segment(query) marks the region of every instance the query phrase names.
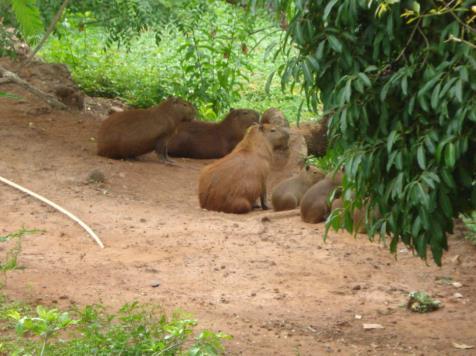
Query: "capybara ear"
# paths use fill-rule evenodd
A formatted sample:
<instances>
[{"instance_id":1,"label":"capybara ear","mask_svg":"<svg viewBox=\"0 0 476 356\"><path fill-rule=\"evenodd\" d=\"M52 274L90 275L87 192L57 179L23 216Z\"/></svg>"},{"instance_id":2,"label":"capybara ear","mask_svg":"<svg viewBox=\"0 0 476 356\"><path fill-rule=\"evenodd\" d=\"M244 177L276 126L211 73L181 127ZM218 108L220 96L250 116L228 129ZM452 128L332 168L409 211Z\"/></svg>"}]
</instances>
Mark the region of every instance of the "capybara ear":
<instances>
[{"instance_id":1,"label":"capybara ear","mask_svg":"<svg viewBox=\"0 0 476 356\"><path fill-rule=\"evenodd\" d=\"M309 171L310 167L310 165L306 165L305 168L306 171Z\"/></svg>"}]
</instances>

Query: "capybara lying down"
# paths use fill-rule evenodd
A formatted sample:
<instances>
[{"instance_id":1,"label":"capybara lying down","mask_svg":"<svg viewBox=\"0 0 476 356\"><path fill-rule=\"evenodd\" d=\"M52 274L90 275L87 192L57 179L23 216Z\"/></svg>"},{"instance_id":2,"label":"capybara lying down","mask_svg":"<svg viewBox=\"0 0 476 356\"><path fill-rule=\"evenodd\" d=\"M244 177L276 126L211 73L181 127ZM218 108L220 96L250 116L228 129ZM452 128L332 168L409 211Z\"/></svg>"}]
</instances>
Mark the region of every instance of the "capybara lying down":
<instances>
[{"instance_id":1,"label":"capybara lying down","mask_svg":"<svg viewBox=\"0 0 476 356\"><path fill-rule=\"evenodd\" d=\"M305 193L312 185L321 180L324 179L325 175L321 170L313 166L305 166L298 175L287 179L278 184L274 189L272 195L272 203L274 210L278 211L289 210L297 208L300 204L301 199Z\"/></svg>"},{"instance_id":2,"label":"capybara lying down","mask_svg":"<svg viewBox=\"0 0 476 356\"><path fill-rule=\"evenodd\" d=\"M181 123L193 120L196 115L196 111L190 103L176 97L170 97L158 105L147 109L135 109L122 112L116 112L109 116L102 124L99 131L97 140L98 150L98 155L116 159L125 158L132 158L155 150L159 156L161 161L170 161L167 154L167 143L170 138L176 131L177 126Z\"/></svg>"},{"instance_id":3,"label":"capybara lying down","mask_svg":"<svg viewBox=\"0 0 476 356\"><path fill-rule=\"evenodd\" d=\"M266 182L270 169L274 148L290 138L286 129L267 124L256 124L249 128L244 138L229 155L203 168L199 178L199 200L201 208L229 213L246 213L251 211L256 200L260 198L262 208L267 210L266 199Z\"/></svg>"},{"instance_id":4,"label":"capybara lying down","mask_svg":"<svg viewBox=\"0 0 476 356\"><path fill-rule=\"evenodd\" d=\"M329 194L336 188L342 184L343 175L341 171L334 174L329 174L322 180L313 185L304 195L301 201L301 217L304 222L311 223L317 223L325 221L330 212L331 207L328 201Z\"/></svg>"},{"instance_id":5,"label":"capybara lying down","mask_svg":"<svg viewBox=\"0 0 476 356\"><path fill-rule=\"evenodd\" d=\"M264 112L262 116L262 123L272 124L281 127L289 127L289 123L286 118L283 112L276 108L270 108Z\"/></svg>"},{"instance_id":6,"label":"capybara lying down","mask_svg":"<svg viewBox=\"0 0 476 356\"><path fill-rule=\"evenodd\" d=\"M170 141L168 145L168 151L171 156L203 159L220 158L230 153L243 138L248 128L252 125L259 122L259 113L253 110L245 109L232 109L222 121L218 123L213 123L195 120L181 124L178 128L178 133Z\"/></svg>"}]
</instances>

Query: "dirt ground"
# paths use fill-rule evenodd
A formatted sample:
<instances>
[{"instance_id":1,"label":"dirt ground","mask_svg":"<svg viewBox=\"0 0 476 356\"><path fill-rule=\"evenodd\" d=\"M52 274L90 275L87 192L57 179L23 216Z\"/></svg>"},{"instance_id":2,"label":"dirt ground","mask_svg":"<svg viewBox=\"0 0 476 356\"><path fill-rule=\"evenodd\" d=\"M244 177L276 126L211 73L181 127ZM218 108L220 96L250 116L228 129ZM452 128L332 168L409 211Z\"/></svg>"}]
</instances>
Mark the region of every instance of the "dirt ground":
<instances>
[{"instance_id":1,"label":"dirt ground","mask_svg":"<svg viewBox=\"0 0 476 356\"><path fill-rule=\"evenodd\" d=\"M196 191L199 169L211 161L178 159L179 167L163 166L152 153L135 161L116 161L96 156L94 139L101 121L100 115L83 111L53 111L16 85L1 85L1 90L16 93L24 98L18 101L0 97L0 175L49 198L80 216L98 233L107 247L100 249L78 225L45 205L0 183L0 235L25 227L43 229L45 233L25 237L19 263L26 268L9 272L7 287L2 291L11 297L33 302L64 307L74 303L82 305L99 302L113 308L134 300L160 304L168 312L179 307L194 314L199 320L199 327L225 331L235 337L226 343L228 355L315 355L339 353L343 355L475 355L475 350L458 350L452 343L476 345L476 285L476 248L461 238L452 237L442 268L421 261L400 245L397 260L382 244L369 242L364 234L355 239L346 233L332 233L326 243L322 239L324 224L310 225L301 222L299 216L273 218L271 213L258 211L242 216L210 212L199 209ZM423 290L445 303L443 309L427 314L413 313L404 308L408 291ZM88 183L87 176L97 168L107 177L104 184ZM363 323L380 323L384 329L364 330ZM446 282L448 278L463 285L458 288ZM264 215L272 219L262 221Z\"/></svg>"}]
</instances>

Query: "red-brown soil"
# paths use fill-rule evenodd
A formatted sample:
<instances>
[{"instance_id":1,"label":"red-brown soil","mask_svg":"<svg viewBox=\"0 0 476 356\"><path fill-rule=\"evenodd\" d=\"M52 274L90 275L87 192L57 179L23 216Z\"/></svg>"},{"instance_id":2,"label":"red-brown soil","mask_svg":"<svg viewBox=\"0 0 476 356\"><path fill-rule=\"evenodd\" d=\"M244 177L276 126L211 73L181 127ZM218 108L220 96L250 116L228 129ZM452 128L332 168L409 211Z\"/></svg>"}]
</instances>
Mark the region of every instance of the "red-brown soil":
<instances>
[{"instance_id":1,"label":"red-brown soil","mask_svg":"<svg viewBox=\"0 0 476 356\"><path fill-rule=\"evenodd\" d=\"M25 268L9 272L7 285L2 291L11 297L33 302L64 307L74 303L82 305L100 302L113 309L133 300L161 304L168 312L178 307L193 313L199 320L199 327L225 331L235 338L225 344L229 355L320 355L324 353L350 355L472 355L475 350L457 350L451 343L476 345L476 248L461 238L452 237L442 268L414 257L401 245L397 260L382 244L369 242L364 234L355 239L346 233L331 233L327 243L323 241L324 224L310 225L303 223L298 215L274 218L271 212L258 211L242 216L210 212L199 209L196 191L198 170L210 161L178 159L179 168L160 164L153 153L134 161L116 161L96 156L95 138L101 119L98 114L52 111L43 103L14 85L2 85L0 89L22 95L23 101L0 98L0 175L45 196L77 214L95 229L107 247L100 250L79 226L45 205L0 183L0 235L25 227L44 229L44 234L26 236L19 262ZM427 314L413 313L404 308L409 291L424 290L444 303L443 309ZM106 178L105 184L87 183L87 176L97 168ZM462 284L461 289L442 282L439 277L449 277ZM385 329L364 330L362 323L380 323ZM460 293L463 298L455 298L453 293ZM159 280L160 287L152 287ZM272 217L262 221L264 215Z\"/></svg>"}]
</instances>

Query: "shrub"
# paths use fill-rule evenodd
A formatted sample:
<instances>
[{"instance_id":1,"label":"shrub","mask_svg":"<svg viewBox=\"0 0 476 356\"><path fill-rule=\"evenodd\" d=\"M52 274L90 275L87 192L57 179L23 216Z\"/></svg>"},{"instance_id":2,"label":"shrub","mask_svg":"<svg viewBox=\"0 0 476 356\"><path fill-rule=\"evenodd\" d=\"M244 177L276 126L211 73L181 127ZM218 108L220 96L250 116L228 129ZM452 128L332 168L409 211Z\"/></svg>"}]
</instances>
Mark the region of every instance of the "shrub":
<instances>
[{"instance_id":1,"label":"shrub","mask_svg":"<svg viewBox=\"0 0 476 356\"><path fill-rule=\"evenodd\" d=\"M324 111L332 115L329 125L334 147L342 149L347 180L344 184L345 196L350 196L350 190L355 191L356 201L352 206L361 206L363 200L369 200L367 214L369 235L380 233L382 240L387 235L391 236L390 250L395 253L399 240L413 247L422 258L426 258L428 245L436 263L441 264L442 251L447 248L446 234L453 229L452 218L476 208L476 73L474 21L476 17L474 1L436 2L432 1L366 0L298 0L276 0L267 2L282 15L287 14L289 19L286 41L281 46L282 52L293 45L298 51L297 55L291 55L281 73L282 81L303 83L309 106L316 108L321 101ZM335 228L343 224L347 230L352 230L352 220L348 208L344 216L332 215L327 222ZM373 219L371 212L377 206L381 213L381 218Z\"/></svg>"}]
</instances>

